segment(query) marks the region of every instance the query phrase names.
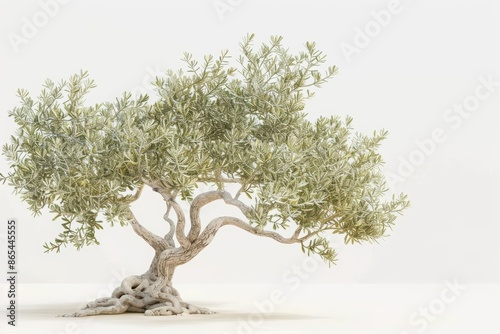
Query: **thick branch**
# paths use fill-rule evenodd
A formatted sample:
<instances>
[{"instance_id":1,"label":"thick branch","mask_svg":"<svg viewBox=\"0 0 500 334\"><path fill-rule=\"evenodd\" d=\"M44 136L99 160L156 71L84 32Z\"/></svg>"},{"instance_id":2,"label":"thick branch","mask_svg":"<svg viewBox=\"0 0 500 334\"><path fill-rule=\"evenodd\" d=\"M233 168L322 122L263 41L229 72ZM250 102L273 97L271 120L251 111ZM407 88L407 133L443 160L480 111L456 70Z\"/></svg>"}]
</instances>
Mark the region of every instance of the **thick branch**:
<instances>
[{"instance_id":1,"label":"thick branch","mask_svg":"<svg viewBox=\"0 0 500 334\"><path fill-rule=\"evenodd\" d=\"M189 240L193 242L197 239L201 229L201 224L199 215L202 207L207 204L219 199L223 199L225 203L239 208L242 213L246 215L251 209L251 208L240 201L233 198L229 192L225 191L211 191L199 195L193 200L190 211L192 228L188 236ZM212 229L217 229L225 225L233 225L255 235L267 237L271 238L279 242L289 244L304 241L304 239L298 239L301 229L300 227L296 230L292 237L288 238L284 237L277 232L267 231L254 227L240 219L233 217L221 217L221 219L216 218L208 225L204 232L200 237L200 239L206 238L206 234L210 232L210 230L215 233Z\"/></svg>"},{"instance_id":2,"label":"thick branch","mask_svg":"<svg viewBox=\"0 0 500 334\"><path fill-rule=\"evenodd\" d=\"M175 234L176 230L176 226L174 222L168 217L169 211L167 211L163 217L166 222L169 223L169 231L165 236L164 238L171 247L175 247L175 243L173 238Z\"/></svg>"},{"instance_id":3,"label":"thick branch","mask_svg":"<svg viewBox=\"0 0 500 334\"><path fill-rule=\"evenodd\" d=\"M258 236L268 237L273 239L281 243L288 244L299 243L302 241L295 237L286 238L278 233L273 231L268 231L253 227L249 224L238 218L234 217L226 216L218 217L211 221L200 236L199 239L203 240L207 239L211 240L220 227L227 225L235 226L248 232Z\"/></svg>"},{"instance_id":4,"label":"thick branch","mask_svg":"<svg viewBox=\"0 0 500 334\"><path fill-rule=\"evenodd\" d=\"M242 202L233 198L229 192L225 191L210 191L196 196L191 205L190 210L191 229L188 235L188 239L193 242L197 239L200 233L201 229L200 212L202 207L210 203L219 199L223 199L225 202L227 204L235 206L239 208L244 215L251 209Z\"/></svg>"},{"instance_id":5,"label":"thick branch","mask_svg":"<svg viewBox=\"0 0 500 334\"><path fill-rule=\"evenodd\" d=\"M190 209L190 214L191 228L188 234L188 239L192 242L196 240L200 234L201 228L200 212L202 207L214 201L222 198L222 191L210 191L201 194L195 197L191 204Z\"/></svg>"},{"instance_id":6,"label":"thick branch","mask_svg":"<svg viewBox=\"0 0 500 334\"><path fill-rule=\"evenodd\" d=\"M268 237L273 239L281 243L288 244L299 243L303 240L298 239L295 237L286 238L276 232L263 230L253 227L249 224L240 219L233 217L220 217L225 218L222 222L221 227L225 225L231 225L235 226L255 235L260 236Z\"/></svg>"},{"instance_id":7,"label":"thick branch","mask_svg":"<svg viewBox=\"0 0 500 334\"><path fill-rule=\"evenodd\" d=\"M188 248L191 244L191 242L187 238L185 232L185 216L183 211L179 204L172 199L171 199L169 203L171 204L175 212L177 217L176 236L177 240L178 240L180 245L184 248Z\"/></svg>"},{"instance_id":8,"label":"thick branch","mask_svg":"<svg viewBox=\"0 0 500 334\"><path fill-rule=\"evenodd\" d=\"M153 189L153 191L158 192L164 199L166 203L168 208L174 208L177 218L177 223L175 229L175 234L180 246L184 248L188 248L191 244L191 243L187 238L184 231L185 225L185 216L182 209L179 205L175 200L175 193L174 195L166 189L163 188L158 181L151 181L144 179L142 181ZM166 215L164 215L164 219L170 224L170 230L166 237L167 238L171 237L172 228L173 222L168 217L169 209L168 209ZM173 238L170 243L168 244L173 244Z\"/></svg>"},{"instance_id":9,"label":"thick branch","mask_svg":"<svg viewBox=\"0 0 500 334\"><path fill-rule=\"evenodd\" d=\"M158 252L162 251L169 247L166 240L155 234L150 231L140 224L133 213L130 209L128 209L129 219L129 223L132 227L135 233L139 235L142 238L152 247Z\"/></svg>"},{"instance_id":10,"label":"thick branch","mask_svg":"<svg viewBox=\"0 0 500 334\"><path fill-rule=\"evenodd\" d=\"M251 210L251 208L239 200L235 198L233 198L229 192L223 192L222 195L222 197L225 202L225 203L230 205L235 206L240 209L240 210L246 217L247 213Z\"/></svg>"},{"instance_id":11,"label":"thick branch","mask_svg":"<svg viewBox=\"0 0 500 334\"><path fill-rule=\"evenodd\" d=\"M235 226L255 235L267 237L271 238L281 243L287 244L300 243L302 240L295 238L287 238L275 232L261 230L253 227L239 218L227 216L224 216L213 219L207 226L199 236L191 245L188 249L169 249L163 252L160 258L160 262L164 263L164 267L181 265L189 261L202 251L205 247L209 245L218 231L222 226L229 225Z\"/></svg>"},{"instance_id":12,"label":"thick branch","mask_svg":"<svg viewBox=\"0 0 500 334\"><path fill-rule=\"evenodd\" d=\"M177 240L178 240L180 245L184 248L188 248L191 244L191 243L186 236L184 231L185 225L185 216L183 211L179 204L177 203L171 195L159 188L152 188L156 191L162 195L168 206L172 207L177 217L177 223L175 231Z\"/></svg>"}]
</instances>

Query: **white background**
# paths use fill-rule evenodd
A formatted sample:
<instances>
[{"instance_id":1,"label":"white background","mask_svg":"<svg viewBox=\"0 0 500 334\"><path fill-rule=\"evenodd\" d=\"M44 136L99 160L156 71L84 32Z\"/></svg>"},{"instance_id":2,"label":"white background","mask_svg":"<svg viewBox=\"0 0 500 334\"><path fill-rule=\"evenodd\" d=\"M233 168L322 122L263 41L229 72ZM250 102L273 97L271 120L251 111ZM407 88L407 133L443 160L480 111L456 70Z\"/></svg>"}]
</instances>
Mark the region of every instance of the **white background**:
<instances>
[{"instance_id":1,"label":"white background","mask_svg":"<svg viewBox=\"0 0 500 334\"><path fill-rule=\"evenodd\" d=\"M355 129L367 133L385 127L391 134L381 147L387 173L398 175L404 161L413 160L413 167L390 190L409 194L412 206L397 222L391 236L374 245L344 246L340 239L334 239L339 255L338 264L330 269L318 260L306 260L299 247L278 244L230 227L220 231L212 244L190 263L178 269L174 281L181 283L285 283L295 265L311 271L306 283L441 283L446 279L466 283L499 283L500 227L497 208L500 201L499 108L500 104L499 23L500 9L496 1L446 1L402 0L384 28L377 23L372 13L387 9L389 1L257 1L253 0L189 1L70 1L53 8L54 15L44 22L44 7L37 1L3 1L0 10L0 92L0 143L5 143L16 128L6 112L17 105L16 88L26 88L36 97L46 77L59 82L84 68L98 84L88 102L112 100L126 90L152 92L148 83L165 68L178 69L183 51L190 51L197 57L227 49L237 57L238 44L247 33L256 33L258 43L268 40L270 35L282 35L291 49L300 49L306 41L314 41L328 56L329 63L339 65L339 75L322 87L306 107L311 119L321 115L352 115ZM26 283L106 283L118 276L141 273L148 268L153 251L127 227L107 228L98 235L101 245L85 248L78 252L69 247L58 254L44 254L42 244L56 237L60 224L48 214L33 218L9 186L0 185L1 221L14 216L19 220L18 259L21 280ZM167 233L162 218L162 200L149 192L133 209L145 225L158 233ZM498 83L491 95L481 100L467 118L449 119L448 109L471 100L483 78L491 77ZM441 129L443 141L427 148L427 154L421 153L416 141L428 141L435 129ZM38 31L17 46L12 43L13 33L22 38L27 21L38 25ZM212 206L204 211L205 219L228 212L224 206ZM359 34L367 29L371 35L365 45L361 45ZM351 57L342 51L348 44L358 49ZM0 239L5 246L5 224L1 224ZM7 173L7 166L2 157L0 172ZM226 4L225 10L214 8L216 4Z\"/></svg>"}]
</instances>

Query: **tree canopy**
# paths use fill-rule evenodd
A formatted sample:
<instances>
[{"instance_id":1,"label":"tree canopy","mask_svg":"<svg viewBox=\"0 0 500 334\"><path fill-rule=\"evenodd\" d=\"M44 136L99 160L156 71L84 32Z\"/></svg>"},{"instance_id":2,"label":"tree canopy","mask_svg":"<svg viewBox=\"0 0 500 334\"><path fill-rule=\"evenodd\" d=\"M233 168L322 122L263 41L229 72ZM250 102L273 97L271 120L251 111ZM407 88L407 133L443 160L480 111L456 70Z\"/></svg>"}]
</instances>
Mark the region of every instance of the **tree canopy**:
<instances>
[{"instance_id":1,"label":"tree canopy","mask_svg":"<svg viewBox=\"0 0 500 334\"><path fill-rule=\"evenodd\" d=\"M10 164L10 170L0 178L8 182L36 214L47 207L62 224L62 233L53 241L45 245L47 250L59 250L62 245L71 244L78 248L98 242L95 232L109 223L125 225L130 222L130 204L138 198L143 185L154 185L170 191L182 199L191 201L197 185L202 183L213 184L222 192L227 184L239 185L239 190L234 196L246 195L252 203L242 211L252 227L261 230L293 230L296 236L303 234L302 250L318 254L327 261L334 262L336 254L326 237L326 233L342 234L346 243L375 240L383 236L409 202L404 194L386 198L387 187L380 169L383 161L376 149L388 133L384 130L368 135L353 132L350 117L320 117L314 122L308 120L304 111L305 101L313 95L311 89L324 83L336 73L336 66L323 68L326 58L313 43L306 43L303 51L293 54L283 46L281 37L274 37L259 47L254 46L253 35L248 35L240 45L241 55L233 61L226 50L219 57L207 56L201 61L194 60L191 54L184 53L185 70L169 71L154 81L158 99L151 103L146 95L134 97L128 92L115 100L86 106L85 97L96 86L85 71L74 75L67 81L55 82L47 80L39 96L34 100L26 90L19 90L20 105L8 112L18 125L17 131L2 149Z\"/></svg>"}]
</instances>

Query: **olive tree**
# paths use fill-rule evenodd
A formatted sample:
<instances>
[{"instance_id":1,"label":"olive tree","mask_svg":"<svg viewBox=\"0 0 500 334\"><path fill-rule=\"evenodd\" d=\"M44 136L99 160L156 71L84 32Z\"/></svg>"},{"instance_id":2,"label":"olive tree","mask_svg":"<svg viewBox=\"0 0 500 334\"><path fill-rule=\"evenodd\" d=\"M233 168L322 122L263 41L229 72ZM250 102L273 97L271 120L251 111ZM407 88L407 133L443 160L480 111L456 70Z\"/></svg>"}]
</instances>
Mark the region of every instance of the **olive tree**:
<instances>
[{"instance_id":1,"label":"olive tree","mask_svg":"<svg viewBox=\"0 0 500 334\"><path fill-rule=\"evenodd\" d=\"M154 81L158 100L150 103L147 95L135 96L125 92L117 101L86 105L85 97L96 86L84 71L58 83L47 80L39 96L34 100L26 90L19 90L20 105L8 112L18 125L17 131L2 149L11 167L1 178L12 186L36 216L46 207L63 228L55 240L44 245L47 251L57 251L68 243L78 249L98 242L96 232L108 224L130 225L135 233L155 250L149 269L143 274L126 278L110 297L96 300L71 316L142 312L146 315L211 314L210 310L185 303L171 283L175 268L191 260L207 247L222 227L233 226L256 236L271 238L280 243L300 245L303 252L321 257L328 263L334 263L336 255L326 234L341 234L346 243L373 241L384 236L396 217L408 204L405 194L389 197L381 170L382 159L376 150L388 132L379 130L369 136L352 132L351 118L321 117L311 122L304 111L304 101L313 95L311 88L320 86L336 73L336 67L323 68L325 57L313 43L306 43L303 51L292 53L282 45L282 37L276 37L256 48L251 34L240 43L241 54L232 62L226 50L218 57L206 56L199 63L189 54L184 54L185 70L170 70ZM148 186L164 200L165 236L155 235L138 221L130 207ZM241 210L241 217L221 216L207 222L202 222L200 210L216 200ZM201 184L212 185L213 190L196 194L195 189ZM189 202L189 210L184 211L180 201Z\"/></svg>"}]
</instances>

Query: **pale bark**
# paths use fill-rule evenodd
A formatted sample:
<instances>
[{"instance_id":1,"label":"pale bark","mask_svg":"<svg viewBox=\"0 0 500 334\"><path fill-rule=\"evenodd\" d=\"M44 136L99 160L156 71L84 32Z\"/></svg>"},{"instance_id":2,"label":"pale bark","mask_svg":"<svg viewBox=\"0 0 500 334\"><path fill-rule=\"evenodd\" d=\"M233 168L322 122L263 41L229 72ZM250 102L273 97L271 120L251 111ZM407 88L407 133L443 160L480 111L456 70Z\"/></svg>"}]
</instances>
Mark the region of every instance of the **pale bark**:
<instances>
[{"instance_id":1,"label":"pale bark","mask_svg":"<svg viewBox=\"0 0 500 334\"><path fill-rule=\"evenodd\" d=\"M164 220L168 222L169 224L169 232L166 234L164 238L167 242L170 247L175 247L174 235L175 235L176 228L175 224L168 216L168 211L164 216Z\"/></svg>"},{"instance_id":2,"label":"pale bark","mask_svg":"<svg viewBox=\"0 0 500 334\"><path fill-rule=\"evenodd\" d=\"M176 237L181 247L185 248L189 247L191 243L186 236L185 231L185 225L186 219L183 211L179 204L175 200L174 196L159 188L153 189L161 194L165 201L168 207L173 209L177 217L177 222L175 232Z\"/></svg>"},{"instance_id":3,"label":"pale bark","mask_svg":"<svg viewBox=\"0 0 500 334\"><path fill-rule=\"evenodd\" d=\"M258 236L268 237L285 244L301 243L305 238L299 238L300 228L296 230L292 236L287 238L274 231L268 231L252 226L241 219L234 217L219 217L214 219L202 230L200 211L206 205L219 199L224 200L227 204L237 207L245 216L250 211L250 207L237 199L232 197L230 193L223 191L213 191L198 195L193 201L190 210L191 226L187 237L184 230L186 220L183 212L171 194L153 184L153 189L162 195L167 205L167 211L163 218L169 223L170 230L163 238L153 233L140 224L130 210L129 212L130 224L135 232L155 250L155 255L148 271L142 275L128 277L114 291L110 297L98 299L77 312L63 316L81 317L102 314L115 314L127 312L140 312L148 315L212 314L213 312L205 308L195 306L184 302L177 291L172 285L172 278L176 267L189 261L201 252L212 240L220 228L226 225L234 226ZM168 215L171 207L177 216L177 225ZM174 233L180 245L176 247L173 239Z\"/></svg>"},{"instance_id":4,"label":"pale bark","mask_svg":"<svg viewBox=\"0 0 500 334\"><path fill-rule=\"evenodd\" d=\"M160 251L168 247L168 244L166 240L160 237L148 230L140 224L138 222L135 216L129 208L128 213L130 217L129 223L132 227L135 233L137 234L144 240L152 247L157 251Z\"/></svg>"},{"instance_id":5,"label":"pale bark","mask_svg":"<svg viewBox=\"0 0 500 334\"><path fill-rule=\"evenodd\" d=\"M221 199L221 191L211 191L199 195L195 197L191 204L190 209L190 214L191 228L188 235L188 239L193 242L197 239L201 231L201 225L200 214L201 208L210 203L216 200Z\"/></svg>"},{"instance_id":6,"label":"pale bark","mask_svg":"<svg viewBox=\"0 0 500 334\"><path fill-rule=\"evenodd\" d=\"M124 279L120 286L115 289L110 297L100 298L88 304L82 309L74 313L62 315L64 317L80 317L104 314L116 314L128 312L144 313L146 316L161 315L209 314L215 313L205 308L192 305L183 301L178 292L172 285L171 278L173 272L173 268L170 275L165 276L154 273L150 270L141 276L131 276Z\"/></svg>"}]
</instances>

